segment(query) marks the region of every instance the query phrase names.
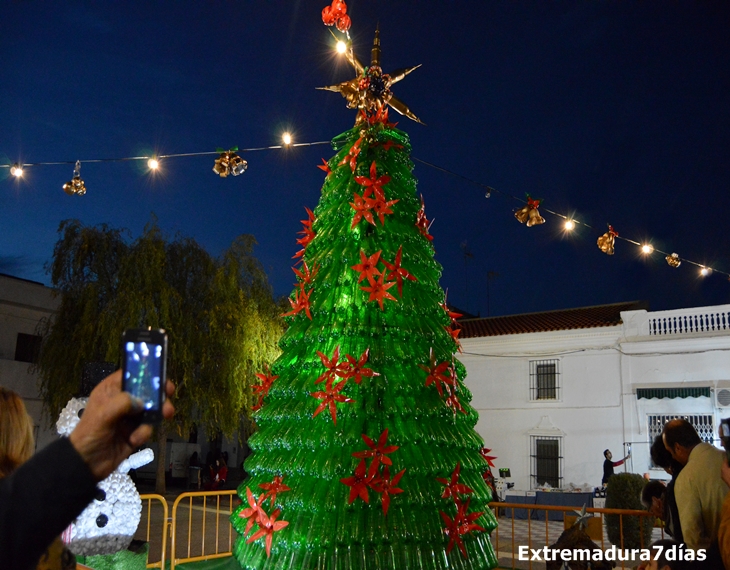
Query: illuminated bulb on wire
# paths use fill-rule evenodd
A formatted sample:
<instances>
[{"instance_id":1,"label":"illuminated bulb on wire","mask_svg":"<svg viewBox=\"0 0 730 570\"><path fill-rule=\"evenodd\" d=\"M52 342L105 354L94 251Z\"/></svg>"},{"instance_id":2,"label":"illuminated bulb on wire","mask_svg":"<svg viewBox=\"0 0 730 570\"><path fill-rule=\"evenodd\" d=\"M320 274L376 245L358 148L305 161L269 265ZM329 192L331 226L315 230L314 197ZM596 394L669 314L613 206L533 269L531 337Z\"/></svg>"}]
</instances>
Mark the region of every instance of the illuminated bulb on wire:
<instances>
[{"instance_id":1,"label":"illuminated bulb on wire","mask_svg":"<svg viewBox=\"0 0 730 570\"><path fill-rule=\"evenodd\" d=\"M23 173L23 167L16 163L11 167L10 171L11 175L17 178L18 178L22 177Z\"/></svg>"},{"instance_id":2,"label":"illuminated bulb on wire","mask_svg":"<svg viewBox=\"0 0 730 570\"><path fill-rule=\"evenodd\" d=\"M290 145L292 142L292 138L291 134L287 132L283 134L282 139L284 145Z\"/></svg>"},{"instance_id":3,"label":"illuminated bulb on wire","mask_svg":"<svg viewBox=\"0 0 730 570\"><path fill-rule=\"evenodd\" d=\"M347 48L347 44L343 41L338 41L336 45L336 49L337 53L342 54L346 53Z\"/></svg>"},{"instance_id":4,"label":"illuminated bulb on wire","mask_svg":"<svg viewBox=\"0 0 730 570\"><path fill-rule=\"evenodd\" d=\"M148 167L152 170L157 170L159 167L159 162L158 160L154 158L150 158L147 163Z\"/></svg>"},{"instance_id":5,"label":"illuminated bulb on wire","mask_svg":"<svg viewBox=\"0 0 730 570\"><path fill-rule=\"evenodd\" d=\"M711 268L706 267L702 267L700 270L700 275L704 277L705 277L711 274L712 270Z\"/></svg>"},{"instance_id":6,"label":"illuminated bulb on wire","mask_svg":"<svg viewBox=\"0 0 730 570\"><path fill-rule=\"evenodd\" d=\"M572 220L569 219L565 221L564 228L567 231L572 231L575 227L575 222Z\"/></svg>"},{"instance_id":7,"label":"illuminated bulb on wire","mask_svg":"<svg viewBox=\"0 0 730 570\"><path fill-rule=\"evenodd\" d=\"M654 250L653 246L649 244L645 244L641 246L641 249L644 254L651 254Z\"/></svg>"}]
</instances>

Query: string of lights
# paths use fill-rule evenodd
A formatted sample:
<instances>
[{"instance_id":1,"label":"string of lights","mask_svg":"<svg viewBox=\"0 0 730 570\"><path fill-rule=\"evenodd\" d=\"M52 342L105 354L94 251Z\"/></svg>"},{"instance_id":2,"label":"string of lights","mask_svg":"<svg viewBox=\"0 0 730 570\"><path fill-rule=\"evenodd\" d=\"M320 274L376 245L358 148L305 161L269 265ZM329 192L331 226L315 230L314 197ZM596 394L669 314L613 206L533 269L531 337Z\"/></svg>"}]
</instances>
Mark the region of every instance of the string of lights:
<instances>
[{"instance_id":1,"label":"string of lights","mask_svg":"<svg viewBox=\"0 0 730 570\"><path fill-rule=\"evenodd\" d=\"M290 148L329 145L331 141L322 141L294 143L290 134L286 133L282 137L282 144L267 146L224 150L163 154L110 158L84 159L73 161L17 162L13 164L0 164L0 168L8 168L12 177L22 178L25 168L65 165L74 165L73 179L63 185L63 190L70 195L84 195L87 190L85 184L80 175L80 165L87 163L103 163L137 161L147 161L148 168L153 171L159 169L162 161L170 159L218 155L212 170L221 177L238 176L247 170L247 162L240 157L238 153L243 153ZM650 243L643 243L620 235L609 225L608 231L600 236L597 241L598 247L605 253L612 255L614 240L620 240L638 247L645 256L655 253L663 255L670 266L676 268L685 263L697 267L700 275L704 277L716 272L730 278L730 273L700 263L684 257L657 249ZM525 205L515 212L515 217L529 227L546 222L537 211L541 200L534 200L529 195L524 199L416 157L411 157L414 161L479 187L485 190L485 197L489 198L494 193L510 198ZM575 218L547 208L540 210L562 220L565 231L570 232L580 225L599 234L599 229Z\"/></svg>"}]
</instances>

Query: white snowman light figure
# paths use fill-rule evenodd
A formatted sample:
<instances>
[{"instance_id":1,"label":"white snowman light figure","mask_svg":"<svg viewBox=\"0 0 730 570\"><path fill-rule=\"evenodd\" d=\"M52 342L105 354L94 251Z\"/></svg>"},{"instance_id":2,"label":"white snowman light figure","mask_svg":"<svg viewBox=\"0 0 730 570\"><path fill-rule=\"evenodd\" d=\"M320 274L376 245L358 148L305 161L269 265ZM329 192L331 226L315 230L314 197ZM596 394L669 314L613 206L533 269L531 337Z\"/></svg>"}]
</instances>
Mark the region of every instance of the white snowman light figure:
<instances>
[{"instance_id":1,"label":"white snowman light figure","mask_svg":"<svg viewBox=\"0 0 730 570\"><path fill-rule=\"evenodd\" d=\"M128 548L140 522L142 505L140 497L128 471L150 463L155 458L151 449L145 449L132 455L119 465L116 471L97 485L97 496L65 531L62 536L63 540L74 554L85 556L109 554ZM79 421L89 398L72 398L62 411L56 425L58 434L68 437Z\"/></svg>"}]
</instances>

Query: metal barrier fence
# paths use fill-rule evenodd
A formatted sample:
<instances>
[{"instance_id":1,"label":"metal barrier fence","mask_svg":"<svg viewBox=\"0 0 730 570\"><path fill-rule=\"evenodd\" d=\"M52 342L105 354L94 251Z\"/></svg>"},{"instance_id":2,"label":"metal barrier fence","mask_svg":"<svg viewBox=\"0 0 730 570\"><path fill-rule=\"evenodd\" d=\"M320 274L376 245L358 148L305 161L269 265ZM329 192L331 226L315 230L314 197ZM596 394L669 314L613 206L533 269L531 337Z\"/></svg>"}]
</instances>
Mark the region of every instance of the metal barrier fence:
<instances>
[{"instance_id":1,"label":"metal barrier fence","mask_svg":"<svg viewBox=\"0 0 730 570\"><path fill-rule=\"evenodd\" d=\"M235 490L228 491L186 492L177 497L172 509L170 563L170 570L174 570L176 564L231 556L236 533L229 520L234 508L234 503L238 498ZM180 523L178 518L185 518L183 512L187 512L187 523Z\"/></svg>"},{"instance_id":2,"label":"metal barrier fence","mask_svg":"<svg viewBox=\"0 0 730 570\"><path fill-rule=\"evenodd\" d=\"M557 541L562 532L571 526L578 513L575 507L556 506L515 503L491 502L490 507L497 516L499 525L492 534L492 543L500 563L500 568L522 569L531 570L545 568L544 561L533 564L532 560L519 560L519 545L535 549L550 546ZM621 540L615 547L624 550L624 517L633 516L655 519L648 511L598 508L586 508L586 513L595 515L589 520L586 531L591 539L604 550L611 544L606 535L604 515L618 515ZM616 560L622 569L636 567L638 561ZM664 538L664 530L655 528L652 539ZM550 520L550 513L562 514L561 520ZM518 520L515 515L518 511L526 513L526 518ZM643 536L640 548L648 548L651 544L643 544ZM535 514L539 520L532 520Z\"/></svg>"},{"instance_id":3,"label":"metal barrier fence","mask_svg":"<svg viewBox=\"0 0 730 570\"><path fill-rule=\"evenodd\" d=\"M178 564L231 556L236 533L229 520L238 500L235 489L230 491L188 492L178 495L168 519L168 503L162 496L154 494L140 495L143 502L143 517L135 537L146 541L150 544L147 568L165 568L169 543L169 565L171 570ZM488 504L498 517L499 525L492 534L492 543L502 568L537 570L545 567L544 563L520 560L518 555L520 545L535 549L553 544L576 517L575 507L493 502ZM592 540L604 550L611 544L606 537L604 515L618 515L621 543L615 546L623 550L623 524L625 516L654 517L645 511L597 508L587 508L585 512L594 514L586 530ZM636 563L617 561L621 568L633 567ZM655 538L664 538L663 529L654 529ZM555 514L560 520L551 520L550 512ZM524 519L516 517L517 513L527 515ZM650 546L642 544L642 549ZM159 501L161 508L156 506Z\"/></svg>"},{"instance_id":4,"label":"metal barrier fence","mask_svg":"<svg viewBox=\"0 0 730 570\"><path fill-rule=\"evenodd\" d=\"M166 553L169 520L168 517L168 506L167 502L163 496L156 494L145 494L140 495L143 505L142 518L135 537L146 541L149 545L147 568L159 568L164 569ZM158 508L155 508L153 514L153 500L155 505L159 502L163 511L160 513Z\"/></svg>"}]
</instances>

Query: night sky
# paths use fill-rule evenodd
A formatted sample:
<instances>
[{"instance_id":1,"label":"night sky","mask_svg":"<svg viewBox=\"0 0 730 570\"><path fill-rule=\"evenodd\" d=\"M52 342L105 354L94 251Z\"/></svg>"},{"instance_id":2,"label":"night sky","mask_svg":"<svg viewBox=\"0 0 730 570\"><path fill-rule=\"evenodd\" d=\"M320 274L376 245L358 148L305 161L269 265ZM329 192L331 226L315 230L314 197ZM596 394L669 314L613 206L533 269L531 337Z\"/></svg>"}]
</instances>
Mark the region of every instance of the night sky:
<instances>
[{"instance_id":1,"label":"night sky","mask_svg":"<svg viewBox=\"0 0 730 570\"><path fill-rule=\"evenodd\" d=\"M647 301L652 310L723 304L730 298L730 282L719 272L702 279L693 265L671 269L660 254L642 258L636 246L619 240L612 258L598 250L595 240L610 222L619 234L730 273L727 194L730 189L730 3L725 1L527 1L349 0L353 42L360 59L367 62L375 27L379 22L384 72L423 63L393 90L427 126L390 114L411 137L414 157L461 175L450 175L417 162L414 171L426 208L450 303L474 314L504 315L635 300ZM339 94L314 89L353 78L353 69L332 51L332 38L319 15L327 0L130 2L5 2L0 20L0 162L5 164L212 151L219 147L262 147L279 144L282 131L291 130L297 142L327 141L353 126L355 116ZM44 267L51 257L61 219L129 228L135 238L154 213L164 232L188 234L217 256L242 232L258 238L257 252L278 295L287 295L293 288L292 258L305 209L317 205L324 173L315 166L335 154L328 145L243 153L250 166L244 175L222 179L212 172L214 156L168 159L153 177L141 161L81 165L88 194L68 197L60 187L72 177L73 165L29 167L20 182L0 168L0 272L49 283ZM511 214L526 193L544 200L543 206L593 225L564 236L560 219L543 212L548 223L527 229ZM487 199L483 188L460 177L501 190Z\"/></svg>"}]
</instances>

